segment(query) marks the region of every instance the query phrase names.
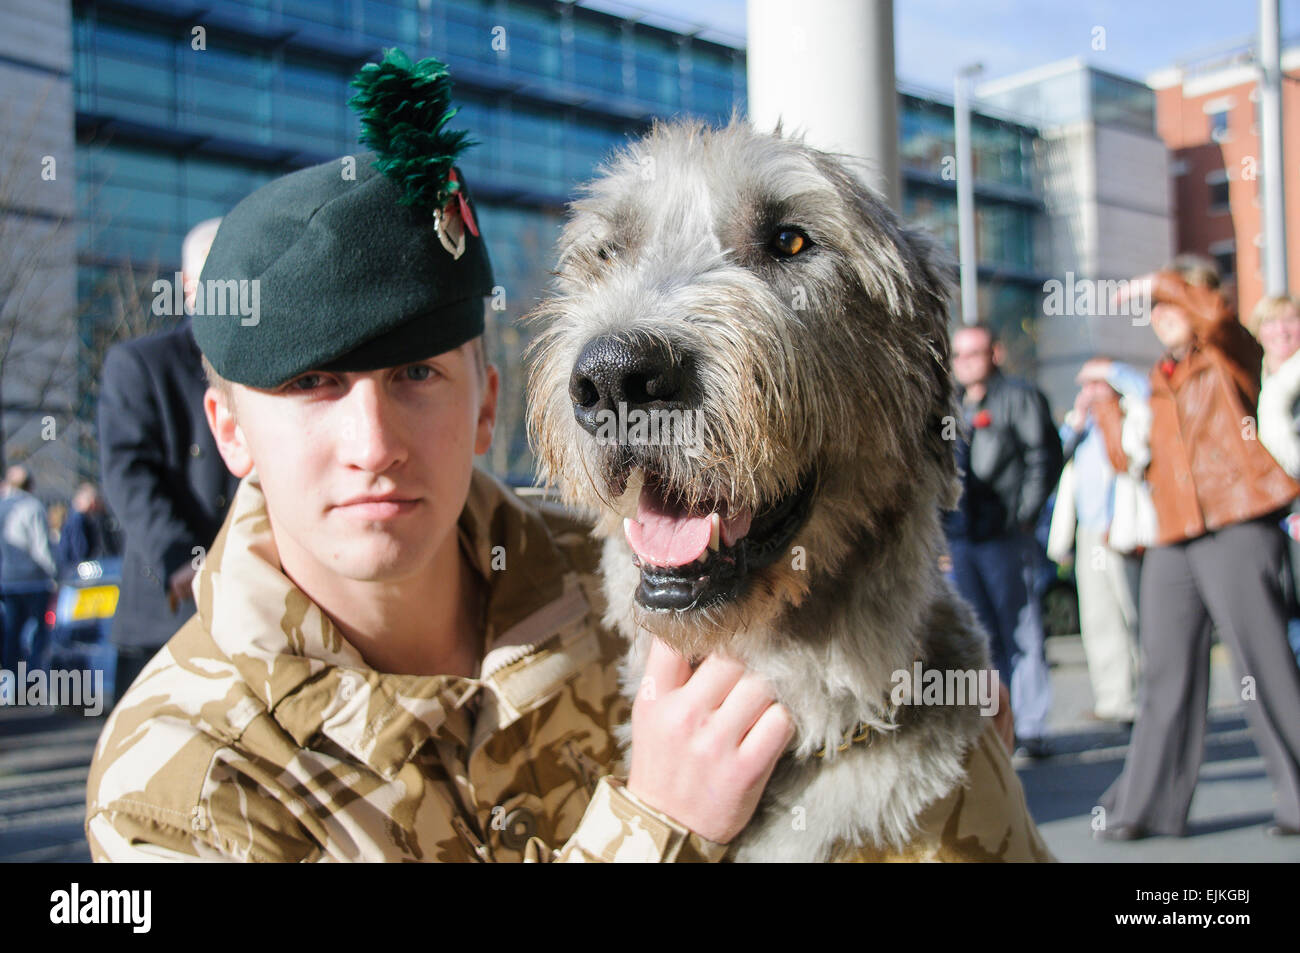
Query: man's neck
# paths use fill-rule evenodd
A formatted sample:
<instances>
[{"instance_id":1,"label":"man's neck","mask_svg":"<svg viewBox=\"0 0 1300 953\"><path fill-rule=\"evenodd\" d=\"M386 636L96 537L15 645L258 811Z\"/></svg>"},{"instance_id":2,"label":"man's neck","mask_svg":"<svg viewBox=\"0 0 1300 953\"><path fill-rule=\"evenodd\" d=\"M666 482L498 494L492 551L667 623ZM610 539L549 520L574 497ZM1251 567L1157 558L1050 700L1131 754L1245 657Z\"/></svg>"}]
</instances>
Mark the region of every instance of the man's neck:
<instances>
[{"instance_id":1,"label":"man's neck","mask_svg":"<svg viewBox=\"0 0 1300 953\"><path fill-rule=\"evenodd\" d=\"M987 397L989 390L999 373L996 365L984 379L966 386L963 393L963 402L968 405L972 405L980 403Z\"/></svg>"},{"instance_id":2,"label":"man's neck","mask_svg":"<svg viewBox=\"0 0 1300 953\"><path fill-rule=\"evenodd\" d=\"M370 667L388 674L476 676L482 659L485 621L482 617L485 594L483 582L463 554L454 530L424 573L393 583L366 582L337 577L307 560L303 566L283 566L282 570L307 596L329 616Z\"/></svg>"}]
</instances>

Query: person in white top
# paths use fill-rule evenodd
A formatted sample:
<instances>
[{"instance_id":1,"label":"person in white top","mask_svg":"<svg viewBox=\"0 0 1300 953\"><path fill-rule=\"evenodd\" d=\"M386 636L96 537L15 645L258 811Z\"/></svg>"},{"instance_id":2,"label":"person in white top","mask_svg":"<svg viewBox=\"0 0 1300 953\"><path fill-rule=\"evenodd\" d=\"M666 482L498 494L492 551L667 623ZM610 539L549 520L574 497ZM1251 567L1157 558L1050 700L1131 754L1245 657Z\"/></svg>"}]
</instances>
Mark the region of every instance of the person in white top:
<instances>
[{"instance_id":1,"label":"person in white top","mask_svg":"<svg viewBox=\"0 0 1300 953\"><path fill-rule=\"evenodd\" d=\"M1252 313L1248 325L1264 350L1257 415L1259 440L1290 477L1300 479L1300 300L1293 296L1270 296L1261 300ZM1300 590L1300 541L1295 537L1300 531L1300 500L1292 505L1292 515L1289 519L1288 550L1292 588L1291 609L1292 617L1288 625L1288 640L1300 661Z\"/></svg>"}]
</instances>

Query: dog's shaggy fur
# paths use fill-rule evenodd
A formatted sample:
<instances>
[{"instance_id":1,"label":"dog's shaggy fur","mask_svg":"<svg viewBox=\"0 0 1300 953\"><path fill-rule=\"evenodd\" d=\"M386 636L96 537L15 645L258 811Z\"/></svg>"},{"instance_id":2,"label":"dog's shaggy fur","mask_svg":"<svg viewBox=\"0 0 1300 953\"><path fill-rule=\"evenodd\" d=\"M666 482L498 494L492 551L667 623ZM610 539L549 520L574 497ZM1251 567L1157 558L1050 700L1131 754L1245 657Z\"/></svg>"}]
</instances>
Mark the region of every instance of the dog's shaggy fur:
<instances>
[{"instance_id":1,"label":"dog's shaggy fur","mask_svg":"<svg viewBox=\"0 0 1300 953\"><path fill-rule=\"evenodd\" d=\"M972 615L940 574L940 508L954 506L959 492L951 434L956 413L948 369L948 272L929 241L904 227L840 160L777 133L762 135L735 121L723 129L684 122L661 125L613 158L571 207L554 292L533 314L541 326L530 353L530 430L543 478L558 485L567 503L596 512L609 623L631 641L623 682L629 699L637 692L652 633L694 658L719 648L765 676L795 720L798 737L776 768L755 817L735 842L734 859L825 860L838 848L866 844L900 849L912 837L918 814L962 780L964 754L984 725L974 705L889 708L892 674L921 660L927 669L972 670L987 667L984 639ZM783 557L752 571L733 598L654 612L638 602L639 570L621 524L634 515L646 473L689 512L759 512L803 487L812 493ZM703 412L704 440L695 446L627 447L600 443L576 421L571 379L585 346L604 335L627 342L652 342L688 369L687 404ZM878 730L873 744L836 752L836 744L861 720ZM773 234L793 227L809 242L793 256L773 254Z\"/></svg>"}]
</instances>

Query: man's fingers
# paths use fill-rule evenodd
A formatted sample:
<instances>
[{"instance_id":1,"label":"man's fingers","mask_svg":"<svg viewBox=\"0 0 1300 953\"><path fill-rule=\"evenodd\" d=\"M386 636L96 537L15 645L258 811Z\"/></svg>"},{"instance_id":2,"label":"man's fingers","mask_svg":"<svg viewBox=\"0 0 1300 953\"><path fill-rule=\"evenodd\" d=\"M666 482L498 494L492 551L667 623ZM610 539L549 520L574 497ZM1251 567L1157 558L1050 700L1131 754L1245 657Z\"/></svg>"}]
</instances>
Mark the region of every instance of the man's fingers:
<instances>
[{"instance_id":1,"label":"man's fingers","mask_svg":"<svg viewBox=\"0 0 1300 953\"><path fill-rule=\"evenodd\" d=\"M742 758L758 761L771 760L774 767L776 757L783 751L795 733L793 722L787 710L777 701L766 708L742 741L740 747L740 754Z\"/></svg>"},{"instance_id":2,"label":"man's fingers","mask_svg":"<svg viewBox=\"0 0 1300 953\"><path fill-rule=\"evenodd\" d=\"M748 672L735 686L726 697L714 716L715 729L735 746L739 745L744 736L753 728L760 717L775 699L771 687L761 677Z\"/></svg>"},{"instance_id":3,"label":"man's fingers","mask_svg":"<svg viewBox=\"0 0 1300 953\"><path fill-rule=\"evenodd\" d=\"M684 689L693 703L712 709L717 709L745 674L746 670L741 662L721 655L715 652L709 655L697 668Z\"/></svg>"},{"instance_id":4,"label":"man's fingers","mask_svg":"<svg viewBox=\"0 0 1300 953\"><path fill-rule=\"evenodd\" d=\"M690 663L658 638L653 638L650 646L644 675L637 699L652 702L685 684L691 676Z\"/></svg>"}]
</instances>

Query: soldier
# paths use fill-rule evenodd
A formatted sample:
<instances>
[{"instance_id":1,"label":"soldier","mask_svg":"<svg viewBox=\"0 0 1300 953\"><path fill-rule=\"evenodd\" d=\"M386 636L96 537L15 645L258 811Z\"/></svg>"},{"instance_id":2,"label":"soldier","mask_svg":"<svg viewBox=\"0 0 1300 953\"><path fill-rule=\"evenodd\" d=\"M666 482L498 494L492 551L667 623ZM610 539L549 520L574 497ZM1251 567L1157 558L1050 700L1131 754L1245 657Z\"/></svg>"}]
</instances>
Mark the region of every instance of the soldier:
<instances>
[{"instance_id":1,"label":"soldier","mask_svg":"<svg viewBox=\"0 0 1300 953\"><path fill-rule=\"evenodd\" d=\"M464 181L453 165L466 134L445 132L449 81L441 63L391 53L357 77L366 141L380 154L311 167L271 183L242 201L222 223L202 275L257 307L195 317L194 330L211 383L203 404L221 456L241 482L229 514L193 584L198 611L151 661L104 727L89 778L87 833L94 859L381 860L717 860L749 818L793 727L765 685L735 662L711 656L695 668L658 645L632 716L630 780L607 774L618 758L613 728L628 719L615 668L624 646L599 624L604 608L585 524L557 510L528 505L472 464L490 445L498 392L498 372L484 361L482 298L492 292L492 271Z\"/></svg>"}]
</instances>

